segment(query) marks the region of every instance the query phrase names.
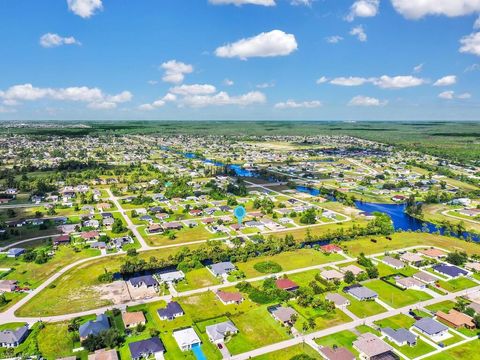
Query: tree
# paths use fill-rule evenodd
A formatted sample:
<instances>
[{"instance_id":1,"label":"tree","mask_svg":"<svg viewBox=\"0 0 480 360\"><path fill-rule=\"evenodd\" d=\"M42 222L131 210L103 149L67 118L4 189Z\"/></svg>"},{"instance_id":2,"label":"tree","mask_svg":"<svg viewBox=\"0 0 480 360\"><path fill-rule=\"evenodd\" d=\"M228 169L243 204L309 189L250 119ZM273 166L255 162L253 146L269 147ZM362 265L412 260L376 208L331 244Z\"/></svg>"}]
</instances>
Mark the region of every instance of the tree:
<instances>
[{"instance_id":1,"label":"tree","mask_svg":"<svg viewBox=\"0 0 480 360\"><path fill-rule=\"evenodd\" d=\"M377 278L379 275L378 269L372 266L367 268L366 269L368 276L370 279Z\"/></svg>"},{"instance_id":2,"label":"tree","mask_svg":"<svg viewBox=\"0 0 480 360\"><path fill-rule=\"evenodd\" d=\"M344 276L344 281L348 284L350 284L354 282L355 280L355 276L352 271L347 271Z\"/></svg>"}]
</instances>

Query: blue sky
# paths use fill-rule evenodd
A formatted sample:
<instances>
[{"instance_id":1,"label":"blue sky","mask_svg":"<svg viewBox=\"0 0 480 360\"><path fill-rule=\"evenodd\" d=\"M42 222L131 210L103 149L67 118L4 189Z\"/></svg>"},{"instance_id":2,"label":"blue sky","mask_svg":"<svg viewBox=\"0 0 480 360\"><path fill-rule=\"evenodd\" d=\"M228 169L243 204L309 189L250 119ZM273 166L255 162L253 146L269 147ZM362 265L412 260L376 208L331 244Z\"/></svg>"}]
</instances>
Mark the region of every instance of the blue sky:
<instances>
[{"instance_id":1,"label":"blue sky","mask_svg":"<svg viewBox=\"0 0 480 360\"><path fill-rule=\"evenodd\" d=\"M402 0L76 0L0 0L0 40L2 47L0 66L0 119L73 119L240 119L371 120L480 120L480 0L428 0L420 1Z\"/></svg>"}]
</instances>

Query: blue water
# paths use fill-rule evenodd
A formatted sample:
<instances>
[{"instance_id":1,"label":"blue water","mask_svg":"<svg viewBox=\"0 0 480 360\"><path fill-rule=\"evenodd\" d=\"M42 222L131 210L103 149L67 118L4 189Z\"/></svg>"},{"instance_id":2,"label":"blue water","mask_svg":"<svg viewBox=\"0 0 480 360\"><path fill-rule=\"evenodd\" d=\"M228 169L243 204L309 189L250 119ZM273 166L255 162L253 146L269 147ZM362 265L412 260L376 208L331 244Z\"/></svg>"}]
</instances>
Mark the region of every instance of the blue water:
<instances>
[{"instance_id":1,"label":"blue water","mask_svg":"<svg viewBox=\"0 0 480 360\"><path fill-rule=\"evenodd\" d=\"M389 215L392 220L395 231L425 231L430 233L434 233L438 231L443 235L446 233L446 229L431 223L421 221L405 213L406 204L382 204L356 201L355 204L357 208L367 213L380 212ZM299 191L307 193L314 196L318 196L320 193L318 189L303 186L299 186L295 188ZM473 241L480 242L480 236L469 232L465 232L461 234L448 234L450 235L463 238L467 238L470 236Z\"/></svg>"},{"instance_id":2,"label":"blue water","mask_svg":"<svg viewBox=\"0 0 480 360\"><path fill-rule=\"evenodd\" d=\"M202 350L200 344L197 344L192 347L192 350L195 356L198 360L207 360L207 359Z\"/></svg>"}]
</instances>

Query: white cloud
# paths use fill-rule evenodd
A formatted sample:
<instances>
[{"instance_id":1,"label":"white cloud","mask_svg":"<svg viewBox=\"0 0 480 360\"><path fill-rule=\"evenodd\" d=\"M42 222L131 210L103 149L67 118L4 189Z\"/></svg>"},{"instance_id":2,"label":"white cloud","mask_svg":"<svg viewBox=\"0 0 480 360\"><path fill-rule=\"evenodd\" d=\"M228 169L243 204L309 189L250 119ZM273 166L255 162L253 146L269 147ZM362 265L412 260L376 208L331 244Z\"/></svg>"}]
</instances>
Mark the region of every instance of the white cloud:
<instances>
[{"instance_id":1,"label":"white cloud","mask_svg":"<svg viewBox=\"0 0 480 360\"><path fill-rule=\"evenodd\" d=\"M480 29L480 15L476 20L473 26L474 29Z\"/></svg>"},{"instance_id":2,"label":"white cloud","mask_svg":"<svg viewBox=\"0 0 480 360\"><path fill-rule=\"evenodd\" d=\"M290 3L291 5L296 6L304 6L311 7L313 3L313 0L291 0Z\"/></svg>"},{"instance_id":3,"label":"white cloud","mask_svg":"<svg viewBox=\"0 0 480 360\"><path fill-rule=\"evenodd\" d=\"M42 47L48 48L57 47L63 45L80 45L82 44L73 37L63 37L57 34L51 33L47 33L43 35L42 35L39 42Z\"/></svg>"},{"instance_id":4,"label":"white cloud","mask_svg":"<svg viewBox=\"0 0 480 360\"><path fill-rule=\"evenodd\" d=\"M316 83L318 84L322 84L327 82L328 80L328 78L324 76L320 77L319 79L317 79Z\"/></svg>"},{"instance_id":5,"label":"white cloud","mask_svg":"<svg viewBox=\"0 0 480 360\"><path fill-rule=\"evenodd\" d=\"M372 79L373 84L381 88L388 89L394 89L414 87L424 84L425 80L417 77L411 76L396 76L392 77L384 75L379 78Z\"/></svg>"},{"instance_id":6,"label":"white cloud","mask_svg":"<svg viewBox=\"0 0 480 360\"><path fill-rule=\"evenodd\" d=\"M360 25L353 28L352 29L349 34L357 37L359 41L363 42L367 41L367 34L366 34L362 25Z\"/></svg>"},{"instance_id":7,"label":"white cloud","mask_svg":"<svg viewBox=\"0 0 480 360\"><path fill-rule=\"evenodd\" d=\"M117 107L117 104L114 102L107 101L104 101L100 102L96 102L88 104L87 107L93 109L97 109L104 110L113 109Z\"/></svg>"},{"instance_id":8,"label":"white cloud","mask_svg":"<svg viewBox=\"0 0 480 360\"><path fill-rule=\"evenodd\" d=\"M457 77L454 75L447 75L449 76L445 76L437 80L433 85L434 86L450 86L455 84L457 80Z\"/></svg>"},{"instance_id":9,"label":"white cloud","mask_svg":"<svg viewBox=\"0 0 480 360\"><path fill-rule=\"evenodd\" d=\"M387 105L388 101L382 101L376 98L364 96L359 96L354 97L349 101L348 106L359 106L370 107L375 106L375 107Z\"/></svg>"},{"instance_id":10,"label":"white cloud","mask_svg":"<svg viewBox=\"0 0 480 360\"><path fill-rule=\"evenodd\" d=\"M469 65L469 66L465 68L464 72L470 72L480 70L480 64L476 63L475 63L471 65Z\"/></svg>"},{"instance_id":11,"label":"white cloud","mask_svg":"<svg viewBox=\"0 0 480 360\"><path fill-rule=\"evenodd\" d=\"M316 108L322 106L321 102L317 100L309 101L297 102L293 100L290 99L285 102L280 102L275 104L274 107L277 109L287 109L306 108Z\"/></svg>"},{"instance_id":12,"label":"white cloud","mask_svg":"<svg viewBox=\"0 0 480 360\"><path fill-rule=\"evenodd\" d=\"M155 85L159 83L158 82L157 80L148 80L147 83L151 85Z\"/></svg>"},{"instance_id":13,"label":"white cloud","mask_svg":"<svg viewBox=\"0 0 480 360\"><path fill-rule=\"evenodd\" d=\"M67 4L70 11L79 16L83 18L88 18L95 14L96 10L102 10L103 6L102 4L102 0L67 0Z\"/></svg>"},{"instance_id":14,"label":"white cloud","mask_svg":"<svg viewBox=\"0 0 480 360\"><path fill-rule=\"evenodd\" d=\"M183 85L174 87L170 89L170 92L174 94L182 95L186 96L187 95L197 95L212 94L216 92L216 90L215 86L208 84L197 84L187 85Z\"/></svg>"},{"instance_id":15,"label":"white cloud","mask_svg":"<svg viewBox=\"0 0 480 360\"><path fill-rule=\"evenodd\" d=\"M146 103L141 105L137 108L140 110L145 111L151 111L155 109L155 107L153 105Z\"/></svg>"},{"instance_id":16,"label":"white cloud","mask_svg":"<svg viewBox=\"0 0 480 360\"><path fill-rule=\"evenodd\" d=\"M418 65L413 68L413 72L415 73L419 73L422 72L424 65L423 63L422 63Z\"/></svg>"},{"instance_id":17,"label":"white cloud","mask_svg":"<svg viewBox=\"0 0 480 360\"><path fill-rule=\"evenodd\" d=\"M41 88L35 87L31 84L14 85L5 91L0 93L0 98L4 99L4 102L13 105L17 105L22 101L34 101L44 99L50 99L62 101L85 102L92 108L113 108L119 103L127 102L131 100L133 96L128 90L115 95L104 94L101 89L97 88L82 87L52 88Z\"/></svg>"},{"instance_id":18,"label":"white cloud","mask_svg":"<svg viewBox=\"0 0 480 360\"><path fill-rule=\"evenodd\" d=\"M266 101L266 97L263 93L256 91L251 92L237 96L231 96L225 92L220 92L214 95L197 95L184 97L181 101L184 105L191 107L219 106L230 105L234 105L245 106L255 104L263 103Z\"/></svg>"},{"instance_id":19,"label":"white cloud","mask_svg":"<svg viewBox=\"0 0 480 360\"><path fill-rule=\"evenodd\" d=\"M350 13L347 15L346 20L351 22L357 17L373 17L377 15L379 8L380 0L358 0L353 3L350 9Z\"/></svg>"},{"instance_id":20,"label":"white cloud","mask_svg":"<svg viewBox=\"0 0 480 360\"><path fill-rule=\"evenodd\" d=\"M454 91L445 91L441 93L437 96L440 98L445 99L453 99L454 97Z\"/></svg>"},{"instance_id":21,"label":"white cloud","mask_svg":"<svg viewBox=\"0 0 480 360\"><path fill-rule=\"evenodd\" d=\"M473 33L469 35L465 36L460 40L461 46L459 51L462 53L468 53L480 56L480 32L476 32L478 33Z\"/></svg>"},{"instance_id":22,"label":"white cloud","mask_svg":"<svg viewBox=\"0 0 480 360\"><path fill-rule=\"evenodd\" d=\"M331 80L330 83L334 85L345 86L351 87L354 86L359 86L369 82L369 79L361 77L339 77Z\"/></svg>"},{"instance_id":23,"label":"white cloud","mask_svg":"<svg viewBox=\"0 0 480 360\"><path fill-rule=\"evenodd\" d=\"M238 6L245 5L251 5L270 6L274 6L276 5L275 0L209 0L210 3L216 5L225 5L230 4Z\"/></svg>"},{"instance_id":24,"label":"white cloud","mask_svg":"<svg viewBox=\"0 0 480 360\"><path fill-rule=\"evenodd\" d=\"M223 80L223 84L227 86L232 86L234 85L234 81L230 79L227 78Z\"/></svg>"},{"instance_id":25,"label":"white cloud","mask_svg":"<svg viewBox=\"0 0 480 360\"><path fill-rule=\"evenodd\" d=\"M216 56L221 57L230 58L237 57L243 60L252 57L264 57L283 56L288 55L297 49L298 47L294 34L288 34L280 30L274 30L269 32L264 32L258 35L248 38L239 40L239 41L219 47L215 51Z\"/></svg>"},{"instance_id":26,"label":"white cloud","mask_svg":"<svg viewBox=\"0 0 480 360\"><path fill-rule=\"evenodd\" d=\"M2 106L0 106L0 113L12 113L16 112L16 109Z\"/></svg>"},{"instance_id":27,"label":"white cloud","mask_svg":"<svg viewBox=\"0 0 480 360\"><path fill-rule=\"evenodd\" d=\"M173 102L177 100L177 96L176 95L171 93L167 93L163 98L160 98L156 100L152 103L150 104L146 103L139 106L138 109L144 111L150 111L163 107L168 102Z\"/></svg>"},{"instance_id":28,"label":"white cloud","mask_svg":"<svg viewBox=\"0 0 480 360\"><path fill-rule=\"evenodd\" d=\"M325 37L326 42L332 44L336 44L343 40L343 37L338 35L332 35L334 36L330 36L326 38Z\"/></svg>"},{"instance_id":29,"label":"white cloud","mask_svg":"<svg viewBox=\"0 0 480 360\"><path fill-rule=\"evenodd\" d=\"M163 81L171 83L180 83L185 79L185 75L193 72L193 66L185 63L174 60L171 60L166 62L162 63L160 67L165 71L165 73L162 79Z\"/></svg>"},{"instance_id":30,"label":"white cloud","mask_svg":"<svg viewBox=\"0 0 480 360\"><path fill-rule=\"evenodd\" d=\"M405 17L411 19L419 19L428 15L444 15L450 17L462 16L474 13L480 11L480 0L391 0L392 4L396 11L403 15Z\"/></svg>"},{"instance_id":31,"label":"white cloud","mask_svg":"<svg viewBox=\"0 0 480 360\"><path fill-rule=\"evenodd\" d=\"M448 100L457 99L461 99L463 100L472 98L470 93L464 93L457 95L456 95L454 91L444 91L438 95L439 98Z\"/></svg>"}]
</instances>

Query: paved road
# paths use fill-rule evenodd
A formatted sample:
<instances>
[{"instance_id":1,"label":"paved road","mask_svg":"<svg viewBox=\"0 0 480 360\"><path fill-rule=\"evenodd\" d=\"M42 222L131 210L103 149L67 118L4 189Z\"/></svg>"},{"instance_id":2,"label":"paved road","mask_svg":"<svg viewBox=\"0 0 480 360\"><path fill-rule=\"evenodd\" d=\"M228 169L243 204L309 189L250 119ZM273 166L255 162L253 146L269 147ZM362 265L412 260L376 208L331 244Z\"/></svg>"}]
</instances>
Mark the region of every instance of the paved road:
<instances>
[{"instance_id":1,"label":"paved road","mask_svg":"<svg viewBox=\"0 0 480 360\"><path fill-rule=\"evenodd\" d=\"M54 238L62 235L60 234L56 234L52 235L48 235L36 237L18 241L4 246L5 247L0 247L0 252L2 252L8 249L16 246L21 244L29 242L43 239Z\"/></svg>"},{"instance_id":2,"label":"paved road","mask_svg":"<svg viewBox=\"0 0 480 360\"><path fill-rule=\"evenodd\" d=\"M126 214L125 211L118 200L113 194L110 189L106 189L110 199L120 211L120 213L125 220L127 224L128 229L131 230L139 242L141 246L142 249L151 249L152 247L146 243L145 239L143 237L138 230L137 227Z\"/></svg>"},{"instance_id":3,"label":"paved road","mask_svg":"<svg viewBox=\"0 0 480 360\"><path fill-rule=\"evenodd\" d=\"M428 300L415 304L396 309L369 317L364 319L360 319L326 329L314 332L310 334L291 339L273 344L244 353L232 356L231 360L246 360L258 356L277 351L305 342L318 338L330 335L342 331L351 329L364 324L367 322L370 323L377 321L403 313L406 314L411 309L415 309L425 307L440 302L450 300L454 300L456 297L480 290L480 286L475 287L467 290L463 290L455 293L450 293L441 297Z\"/></svg>"}]
</instances>

